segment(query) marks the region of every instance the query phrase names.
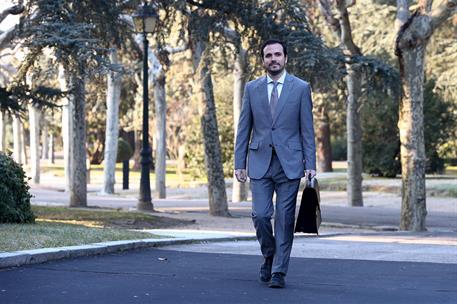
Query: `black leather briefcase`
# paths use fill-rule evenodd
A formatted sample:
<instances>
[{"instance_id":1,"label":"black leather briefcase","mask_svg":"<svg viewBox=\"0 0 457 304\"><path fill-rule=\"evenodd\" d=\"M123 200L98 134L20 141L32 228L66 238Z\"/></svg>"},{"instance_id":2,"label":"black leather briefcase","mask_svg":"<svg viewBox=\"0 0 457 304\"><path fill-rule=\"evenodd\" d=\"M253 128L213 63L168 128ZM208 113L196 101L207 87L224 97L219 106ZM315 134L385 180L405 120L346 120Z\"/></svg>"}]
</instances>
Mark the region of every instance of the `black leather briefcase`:
<instances>
[{"instance_id":1,"label":"black leather briefcase","mask_svg":"<svg viewBox=\"0 0 457 304\"><path fill-rule=\"evenodd\" d=\"M316 178L312 178L307 180L306 185L303 191L300 206L299 213L296 222L295 228L295 232L313 233L318 234L318 230L322 220L321 218L319 186L318 182Z\"/></svg>"}]
</instances>

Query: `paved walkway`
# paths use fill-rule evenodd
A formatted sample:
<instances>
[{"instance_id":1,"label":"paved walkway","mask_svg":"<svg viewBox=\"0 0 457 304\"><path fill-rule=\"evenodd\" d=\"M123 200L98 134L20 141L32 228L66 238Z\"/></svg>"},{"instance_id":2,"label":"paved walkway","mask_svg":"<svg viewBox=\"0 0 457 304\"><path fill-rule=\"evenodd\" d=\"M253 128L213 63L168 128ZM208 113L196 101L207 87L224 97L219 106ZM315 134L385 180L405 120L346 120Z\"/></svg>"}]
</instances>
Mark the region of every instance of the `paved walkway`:
<instances>
[{"instance_id":1,"label":"paved walkway","mask_svg":"<svg viewBox=\"0 0 457 304\"><path fill-rule=\"evenodd\" d=\"M382 232L348 233L341 230L337 232L329 232L317 237L312 235L296 234L291 256L295 257L308 258L349 259L380 261L415 262L456 264L454 267L457 271L457 233L429 233L391 232ZM259 245L257 241L241 240L234 242L212 242L172 245L163 248L170 250L174 250L207 253L216 253L260 255ZM163 234L170 234L163 230Z\"/></svg>"},{"instance_id":2,"label":"paved walkway","mask_svg":"<svg viewBox=\"0 0 457 304\"><path fill-rule=\"evenodd\" d=\"M455 304L457 299L457 273L455 264L377 261L348 259L292 258L285 290L270 289L257 281L258 266L261 260L259 256L232 254L200 253L169 250L147 249L132 252L54 262L0 271L0 303L5 304L36 303L236 303L372 303L394 303L409 304L426 303Z\"/></svg>"}]
</instances>

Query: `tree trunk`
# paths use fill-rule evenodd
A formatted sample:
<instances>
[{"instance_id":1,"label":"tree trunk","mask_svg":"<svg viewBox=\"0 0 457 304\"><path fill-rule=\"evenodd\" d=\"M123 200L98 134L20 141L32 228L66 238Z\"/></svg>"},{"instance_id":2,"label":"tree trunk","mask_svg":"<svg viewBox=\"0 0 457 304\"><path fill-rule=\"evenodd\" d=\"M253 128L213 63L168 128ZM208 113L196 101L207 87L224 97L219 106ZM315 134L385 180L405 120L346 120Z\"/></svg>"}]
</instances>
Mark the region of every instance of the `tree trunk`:
<instances>
[{"instance_id":1,"label":"tree trunk","mask_svg":"<svg viewBox=\"0 0 457 304\"><path fill-rule=\"evenodd\" d=\"M30 134L27 129L24 128L24 124L22 122L20 125L21 132L20 130L20 133L22 145L22 152L21 150L22 155L21 157L24 165L28 165L28 160L27 145L30 144Z\"/></svg>"},{"instance_id":2,"label":"tree trunk","mask_svg":"<svg viewBox=\"0 0 457 304\"><path fill-rule=\"evenodd\" d=\"M347 65L347 70L348 74L346 79L348 92L347 103L347 159L348 167L347 171L348 179L347 189L348 201L349 206L363 206L362 187L362 132L359 114L359 100L361 93L361 76L359 70L359 68L354 65Z\"/></svg>"},{"instance_id":3,"label":"tree trunk","mask_svg":"<svg viewBox=\"0 0 457 304\"><path fill-rule=\"evenodd\" d=\"M190 19L189 23L190 29L190 38L192 53L193 64L195 72L196 82L196 88L195 93L199 101L201 116L201 126L204 139L205 161L207 171L209 200L209 214L217 216L229 216L226 192L218 130L215 103L213 93L213 87L211 77L208 43L209 43L209 32L205 25L201 22L205 18L201 16L202 12L201 9L198 14L193 14Z\"/></svg>"},{"instance_id":4,"label":"tree trunk","mask_svg":"<svg viewBox=\"0 0 457 304\"><path fill-rule=\"evenodd\" d=\"M128 190L129 188L129 160L124 160L122 164L123 180L123 185L122 189L124 190Z\"/></svg>"},{"instance_id":5,"label":"tree trunk","mask_svg":"<svg viewBox=\"0 0 457 304\"><path fill-rule=\"evenodd\" d=\"M426 160L424 138L423 94L425 54L427 44L434 31L446 20L456 14L457 0L428 1L419 1L418 6L412 15L410 15L409 2L405 0L397 0L397 12L396 23L397 35L395 53L399 60L401 83L403 93L399 108L399 128L401 147L402 181L402 203L400 225L400 230L426 231L426 199L425 172Z\"/></svg>"},{"instance_id":6,"label":"tree trunk","mask_svg":"<svg viewBox=\"0 0 457 304\"><path fill-rule=\"evenodd\" d=\"M347 104L347 151L348 177L347 186L348 202L349 206L363 206L362 185L362 132L359 113L361 90L361 83L362 77L360 67L355 64L346 64L347 74L346 79L347 95L348 93ZM355 1L335 0L336 8L339 14L339 20L340 27L331 26L333 29L340 34L340 39L344 54L350 59L354 56L361 56L362 54L359 48L354 42L352 38L352 31L350 23L349 14L347 8L355 3ZM323 11L327 10L327 15L331 14L328 10L328 8L322 7Z\"/></svg>"},{"instance_id":7,"label":"tree trunk","mask_svg":"<svg viewBox=\"0 0 457 304\"><path fill-rule=\"evenodd\" d=\"M86 131L85 108L85 82L83 74L83 68L80 63L79 70L70 74L70 89L71 93L70 98L70 103L73 108L73 122L72 135L73 143L70 155L71 170L70 199L70 207L87 207L87 189L86 146Z\"/></svg>"},{"instance_id":8,"label":"tree trunk","mask_svg":"<svg viewBox=\"0 0 457 304\"><path fill-rule=\"evenodd\" d=\"M12 115L13 125L13 158L17 163L22 164L23 162L22 155L23 157L22 149L23 151L23 140L21 122L19 117L16 113Z\"/></svg>"},{"instance_id":9,"label":"tree trunk","mask_svg":"<svg viewBox=\"0 0 457 304\"><path fill-rule=\"evenodd\" d=\"M330 137L330 123L328 114L325 107L321 106L318 110L317 129L316 135L317 147L318 171L321 172L333 172L332 163L332 153Z\"/></svg>"},{"instance_id":10,"label":"tree trunk","mask_svg":"<svg viewBox=\"0 0 457 304\"><path fill-rule=\"evenodd\" d=\"M179 180L182 182L184 181L184 171L186 167L185 161L186 145L184 142L183 144L179 146L178 151L178 155L177 172Z\"/></svg>"},{"instance_id":11,"label":"tree trunk","mask_svg":"<svg viewBox=\"0 0 457 304\"><path fill-rule=\"evenodd\" d=\"M247 72L247 52L239 46L240 50L237 55L235 61L233 74L234 80L233 95L234 93L233 100L234 136L236 140L237 133L237 129L242 103L242 97L244 92L244 88L248 77ZM238 182L235 176L233 176L232 202L239 202L246 201L248 196L248 192L249 186L248 182L242 183Z\"/></svg>"},{"instance_id":12,"label":"tree trunk","mask_svg":"<svg viewBox=\"0 0 457 304\"><path fill-rule=\"evenodd\" d=\"M49 147L48 151L49 153L48 157L50 165L55 163L55 138L53 133L51 132L50 131L49 138Z\"/></svg>"},{"instance_id":13,"label":"tree trunk","mask_svg":"<svg viewBox=\"0 0 457 304\"><path fill-rule=\"evenodd\" d=\"M0 113L0 151L5 152L6 150L6 112L3 110L1 110Z\"/></svg>"},{"instance_id":14,"label":"tree trunk","mask_svg":"<svg viewBox=\"0 0 457 304\"><path fill-rule=\"evenodd\" d=\"M70 191L72 165L70 156L72 152L73 142L72 129L73 131L73 109L72 105L67 97L64 97L62 104L62 137L63 145L64 161L65 183L65 191L68 192ZM59 71L58 78L61 91L68 91L68 86L65 75L65 71L63 67L59 65Z\"/></svg>"},{"instance_id":15,"label":"tree trunk","mask_svg":"<svg viewBox=\"0 0 457 304\"><path fill-rule=\"evenodd\" d=\"M64 160L65 184L65 191L70 191L71 179L71 171L72 169L71 156L73 145L73 138L72 134L73 126L72 128L73 122L73 106L68 100L67 103L62 105L62 129Z\"/></svg>"},{"instance_id":16,"label":"tree trunk","mask_svg":"<svg viewBox=\"0 0 457 304\"><path fill-rule=\"evenodd\" d=\"M156 153L155 162L156 184L156 191L160 199L166 198L166 107L166 94L165 90L166 76L164 70L161 68L159 74L155 76L154 83L154 96L156 115Z\"/></svg>"},{"instance_id":17,"label":"tree trunk","mask_svg":"<svg viewBox=\"0 0 457 304\"><path fill-rule=\"evenodd\" d=\"M422 231L426 230L425 225L425 219L427 214L426 207L425 168L426 162L424 136L423 113L423 102L424 62L425 46L423 45L411 50L403 51L400 64L404 67L402 81L403 97L400 103L399 124L401 148L402 178L402 200L400 230Z\"/></svg>"},{"instance_id":18,"label":"tree trunk","mask_svg":"<svg viewBox=\"0 0 457 304\"><path fill-rule=\"evenodd\" d=\"M134 133L134 143L135 141L134 149L134 153L133 157L134 163L132 169L137 171L141 169L141 156L142 138L141 133L142 135L141 117L143 100L142 91L143 85L141 77L139 75L135 74L134 78L137 85L137 89L135 93L135 99L134 97L135 102L134 117L133 125Z\"/></svg>"},{"instance_id":19,"label":"tree trunk","mask_svg":"<svg viewBox=\"0 0 457 304\"><path fill-rule=\"evenodd\" d=\"M132 169L137 171L141 169L141 153L140 155L141 147L141 132L139 129L135 129L134 132L134 153L133 158L134 162L133 167Z\"/></svg>"},{"instance_id":20,"label":"tree trunk","mask_svg":"<svg viewBox=\"0 0 457 304\"><path fill-rule=\"evenodd\" d=\"M121 75L119 72L109 71L107 79L107 90L106 101L107 105L106 122L106 129L104 159L104 183L102 192L109 194L114 194L116 162L118 146L119 128L119 110L121 87ZM116 65L118 64L117 50L113 50L110 55L111 64Z\"/></svg>"},{"instance_id":21,"label":"tree trunk","mask_svg":"<svg viewBox=\"0 0 457 304\"><path fill-rule=\"evenodd\" d=\"M42 122L41 135L41 144L42 148L41 153L41 160L45 160L49 159L49 124L47 119L45 113L43 113L41 121Z\"/></svg>"},{"instance_id":22,"label":"tree trunk","mask_svg":"<svg viewBox=\"0 0 457 304\"><path fill-rule=\"evenodd\" d=\"M348 202L349 206L363 206L362 185L362 132L359 114L359 110L361 91L361 82L362 76L359 70L360 68L353 64L346 64L347 72L346 81L346 85L348 93L347 106L347 154L348 176L347 186ZM352 38L352 31L350 23L349 14L347 8L355 4L355 1L335 0L337 1L319 0L319 8L325 19L331 28L334 34L340 37L340 42L344 53L350 60L352 56L358 56L362 55L361 51L355 44ZM335 17L331 8L334 3L339 16Z\"/></svg>"},{"instance_id":23,"label":"tree trunk","mask_svg":"<svg viewBox=\"0 0 457 304\"><path fill-rule=\"evenodd\" d=\"M91 164L88 153L86 155L86 184L90 184L91 182Z\"/></svg>"},{"instance_id":24,"label":"tree trunk","mask_svg":"<svg viewBox=\"0 0 457 304\"><path fill-rule=\"evenodd\" d=\"M31 172L31 179L33 183L38 184L40 183L40 122L40 110L35 106L29 103L28 107L29 115L30 145L30 154L31 160L30 164Z\"/></svg>"}]
</instances>

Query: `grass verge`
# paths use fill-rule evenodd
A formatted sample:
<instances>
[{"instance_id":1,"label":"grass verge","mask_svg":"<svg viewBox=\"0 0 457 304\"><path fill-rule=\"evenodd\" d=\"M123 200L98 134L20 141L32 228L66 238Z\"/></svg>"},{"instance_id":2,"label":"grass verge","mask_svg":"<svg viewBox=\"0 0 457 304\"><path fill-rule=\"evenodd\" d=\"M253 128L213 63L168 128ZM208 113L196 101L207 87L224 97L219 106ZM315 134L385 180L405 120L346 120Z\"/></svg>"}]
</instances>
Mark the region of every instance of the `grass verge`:
<instances>
[{"instance_id":1,"label":"grass verge","mask_svg":"<svg viewBox=\"0 0 457 304\"><path fill-rule=\"evenodd\" d=\"M8 252L22 250L56 247L79 245L110 241L152 238L160 238L160 236L145 232L127 230L131 229L147 229L172 227L187 225L194 222L161 217L142 213L100 209L95 208L87 209L79 209L60 207L31 206L36 218L36 224L0 224L0 252Z\"/></svg>"},{"instance_id":2,"label":"grass verge","mask_svg":"<svg viewBox=\"0 0 457 304\"><path fill-rule=\"evenodd\" d=\"M33 249L56 247L79 245L109 241L134 239L157 238L157 236L144 232L138 232L113 228L100 228L86 227L81 225L57 223L58 222L43 222L38 220L36 224L4 224L0 225L1 236L0 241L0 252L6 252Z\"/></svg>"},{"instance_id":3,"label":"grass verge","mask_svg":"<svg viewBox=\"0 0 457 304\"><path fill-rule=\"evenodd\" d=\"M121 228L134 229L150 229L174 227L192 224L192 221L188 221L180 220L143 213L122 211L114 209L88 208L75 208L59 207L37 206L32 206L32 210L38 220L53 222L69 223L83 225L87 227Z\"/></svg>"}]
</instances>

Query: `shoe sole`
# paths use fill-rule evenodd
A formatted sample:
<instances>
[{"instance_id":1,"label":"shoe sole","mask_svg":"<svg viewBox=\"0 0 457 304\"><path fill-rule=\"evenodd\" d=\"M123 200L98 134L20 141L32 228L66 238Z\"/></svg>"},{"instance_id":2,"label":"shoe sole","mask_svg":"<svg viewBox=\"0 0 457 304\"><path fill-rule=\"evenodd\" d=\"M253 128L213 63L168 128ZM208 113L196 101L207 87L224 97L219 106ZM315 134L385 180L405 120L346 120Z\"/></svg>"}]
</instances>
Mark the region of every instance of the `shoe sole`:
<instances>
[{"instance_id":1,"label":"shoe sole","mask_svg":"<svg viewBox=\"0 0 457 304\"><path fill-rule=\"evenodd\" d=\"M286 287L284 286L286 285L271 284L268 285L269 288L273 288L278 289Z\"/></svg>"}]
</instances>

